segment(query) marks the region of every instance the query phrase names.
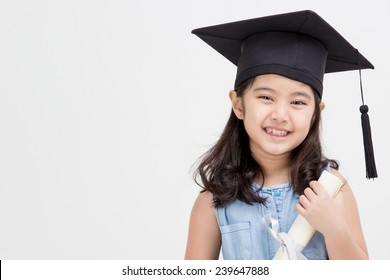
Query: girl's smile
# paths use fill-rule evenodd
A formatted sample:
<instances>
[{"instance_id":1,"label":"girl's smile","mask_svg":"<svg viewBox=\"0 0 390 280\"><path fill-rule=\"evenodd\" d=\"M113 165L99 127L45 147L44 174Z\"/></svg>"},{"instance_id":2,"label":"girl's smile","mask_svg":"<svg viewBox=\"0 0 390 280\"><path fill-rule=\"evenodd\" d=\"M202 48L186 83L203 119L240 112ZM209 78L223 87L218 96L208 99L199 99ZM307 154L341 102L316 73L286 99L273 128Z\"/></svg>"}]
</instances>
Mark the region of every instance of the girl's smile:
<instances>
[{"instance_id":1,"label":"girl's smile","mask_svg":"<svg viewBox=\"0 0 390 280\"><path fill-rule=\"evenodd\" d=\"M263 130L267 131L265 132L272 137L281 138L286 138L289 134L290 132L284 129L275 127L267 127Z\"/></svg>"}]
</instances>

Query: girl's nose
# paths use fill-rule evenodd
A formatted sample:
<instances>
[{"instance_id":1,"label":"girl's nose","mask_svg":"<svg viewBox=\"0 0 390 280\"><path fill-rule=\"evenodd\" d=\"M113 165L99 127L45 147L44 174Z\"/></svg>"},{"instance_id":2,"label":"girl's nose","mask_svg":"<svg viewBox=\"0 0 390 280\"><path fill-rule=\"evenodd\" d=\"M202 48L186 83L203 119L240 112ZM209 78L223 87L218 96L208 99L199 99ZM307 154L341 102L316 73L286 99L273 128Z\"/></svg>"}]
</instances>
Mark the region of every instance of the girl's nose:
<instances>
[{"instance_id":1,"label":"girl's nose","mask_svg":"<svg viewBox=\"0 0 390 280\"><path fill-rule=\"evenodd\" d=\"M271 114L271 117L273 121L275 121L282 122L287 120L288 118L288 111L286 107L284 105L280 104L279 105L275 105L275 106Z\"/></svg>"}]
</instances>

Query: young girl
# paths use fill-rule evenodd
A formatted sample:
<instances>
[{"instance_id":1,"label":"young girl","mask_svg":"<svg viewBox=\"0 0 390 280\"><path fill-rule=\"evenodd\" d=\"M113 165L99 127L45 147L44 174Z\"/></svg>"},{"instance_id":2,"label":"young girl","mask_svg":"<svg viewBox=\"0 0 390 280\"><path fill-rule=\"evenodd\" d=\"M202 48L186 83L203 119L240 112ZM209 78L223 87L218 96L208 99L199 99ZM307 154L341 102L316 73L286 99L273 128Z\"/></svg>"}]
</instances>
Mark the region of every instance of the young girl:
<instances>
[{"instance_id":1,"label":"young girl","mask_svg":"<svg viewBox=\"0 0 390 280\"><path fill-rule=\"evenodd\" d=\"M323 73L357 69L373 68L372 64L356 51L349 43L318 15L310 11L301 11L202 28L192 31L236 65L238 66L234 89L228 93L232 104L232 112L220 139L204 156L194 177L200 178L203 189L196 200L191 213L188 239L185 259L218 259L222 247L223 259L273 259L280 245L271 237L263 223L263 218L268 214L279 222L281 232L287 233L299 212L317 231L302 252L307 259L368 259L368 253L360 222L356 201L349 185L338 171L338 163L325 157L322 152L320 141L320 115L325 106L321 101ZM345 184L333 200L317 180L324 169L339 177Z\"/></svg>"}]
</instances>

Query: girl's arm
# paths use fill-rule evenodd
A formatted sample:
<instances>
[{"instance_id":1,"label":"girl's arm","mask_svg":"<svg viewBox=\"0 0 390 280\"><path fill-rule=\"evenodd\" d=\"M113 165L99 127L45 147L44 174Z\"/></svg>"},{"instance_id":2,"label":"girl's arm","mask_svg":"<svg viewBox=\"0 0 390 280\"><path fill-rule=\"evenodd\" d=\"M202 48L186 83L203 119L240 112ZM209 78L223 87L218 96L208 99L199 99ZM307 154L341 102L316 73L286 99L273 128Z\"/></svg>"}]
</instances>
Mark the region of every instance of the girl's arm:
<instances>
[{"instance_id":1,"label":"girl's arm","mask_svg":"<svg viewBox=\"0 0 390 280\"><path fill-rule=\"evenodd\" d=\"M185 259L199 259L203 260L210 259L218 259L221 245L221 236L213 206L212 195L210 192L200 193L194 204L190 217L189 230L186 250L185 255Z\"/></svg>"},{"instance_id":2,"label":"girl's arm","mask_svg":"<svg viewBox=\"0 0 390 280\"><path fill-rule=\"evenodd\" d=\"M307 188L302 196L301 196L297 205L297 211L317 230L321 232L324 236L328 254L330 259L368 259L368 253L361 225L356 201L352 191L348 183L344 184L340 191L333 200L316 180L310 183L311 188ZM345 180L338 171L332 169L332 173L345 182Z\"/></svg>"}]
</instances>

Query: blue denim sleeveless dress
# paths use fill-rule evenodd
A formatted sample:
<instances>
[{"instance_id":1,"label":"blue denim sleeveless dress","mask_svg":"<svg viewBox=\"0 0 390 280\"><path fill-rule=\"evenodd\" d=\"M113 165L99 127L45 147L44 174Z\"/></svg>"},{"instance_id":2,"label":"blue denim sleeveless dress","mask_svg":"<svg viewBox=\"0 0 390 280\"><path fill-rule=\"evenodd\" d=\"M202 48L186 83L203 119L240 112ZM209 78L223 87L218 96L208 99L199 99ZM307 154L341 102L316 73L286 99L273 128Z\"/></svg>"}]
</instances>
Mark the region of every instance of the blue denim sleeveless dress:
<instances>
[{"instance_id":1,"label":"blue denim sleeveless dress","mask_svg":"<svg viewBox=\"0 0 390 280\"><path fill-rule=\"evenodd\" d=\"M224 259L255 259L268 260L273 259L280 246L269 233L263 222L263 217L268 214L279 221L279 231L287 233L294 221L297 215L296 206L298 202L299 195L293 192L292 186L288 183L271 187L263 187L260 191L260 186L254 183L251 185L259 195L266 198L266 206L256 203L250 205L238 200L236 200L222 208L215 208L216 215L222 238L222 253ZM305 248L302 253L308 259L326 259L328 258L323 235L316 231L315 233Z\"/></svg>"}]
</instances>

